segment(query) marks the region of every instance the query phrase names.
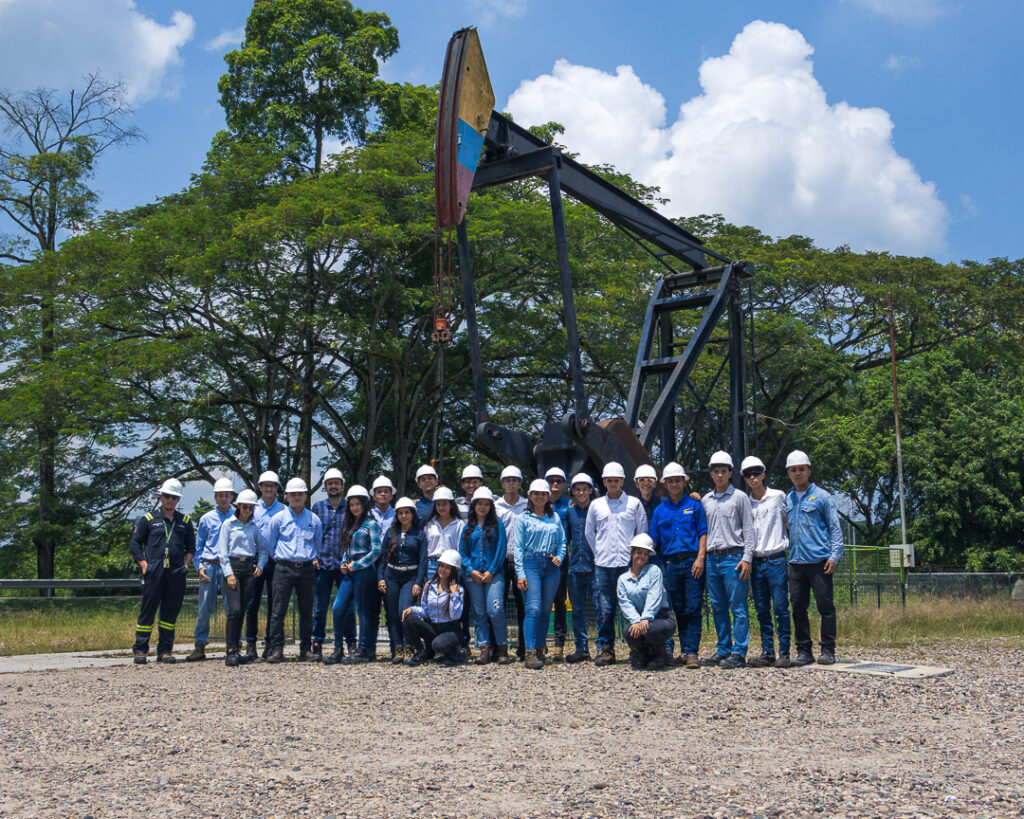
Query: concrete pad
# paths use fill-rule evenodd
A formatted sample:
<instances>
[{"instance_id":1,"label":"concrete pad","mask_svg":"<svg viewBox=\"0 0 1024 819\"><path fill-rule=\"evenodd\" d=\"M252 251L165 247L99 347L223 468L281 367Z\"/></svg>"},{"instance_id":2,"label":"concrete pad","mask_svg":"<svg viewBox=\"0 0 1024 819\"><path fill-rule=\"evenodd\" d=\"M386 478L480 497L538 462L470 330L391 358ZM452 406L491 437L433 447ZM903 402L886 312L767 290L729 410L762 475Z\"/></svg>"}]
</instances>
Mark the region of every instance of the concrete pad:
<instances>
[{"instance_id":1,"label":"concrete pad","mask_svg":"<svg viewBox=\"0 0 1024 819\"><path fill-rule=\"evenodd\" d=\"M823 665L815 664L804 667L812 669L824 671L855 673L889 677L916 679L944 676L954 672L953 668L923 665L901 664L871 661L851 660L838 660L834 665Z\"/></svg>"}]
</instances>

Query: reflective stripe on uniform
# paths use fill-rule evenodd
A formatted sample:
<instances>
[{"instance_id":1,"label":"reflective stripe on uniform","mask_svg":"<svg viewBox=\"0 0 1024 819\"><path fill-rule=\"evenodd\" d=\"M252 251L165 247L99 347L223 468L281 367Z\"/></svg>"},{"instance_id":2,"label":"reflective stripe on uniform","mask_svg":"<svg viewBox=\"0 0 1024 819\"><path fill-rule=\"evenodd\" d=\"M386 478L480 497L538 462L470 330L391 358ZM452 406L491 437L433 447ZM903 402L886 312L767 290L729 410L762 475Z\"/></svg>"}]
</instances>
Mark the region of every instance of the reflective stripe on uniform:
<instances>
[{"instance_id":1,"label":"reflective stripe on uniform","mask_svg":"<svg viewBox=\"0 0 1024 819\"><path fill-rule=\"evenodd\" d=\"M158 621L159 627L164 629L171 630L175 629L175 623L168 623L164 621Z\"/></svg>"},{"instance_id":2,"label":"reflective stripe on uniform","mask_svg":"<svg viewBox=\"0 0 1024 819\"><path fill-rule=\"evenodd\" d=\"M153 628L153 624L147 625L138 624L135 631L142 632L151 632Z\"/></svg>"}]
</instances>

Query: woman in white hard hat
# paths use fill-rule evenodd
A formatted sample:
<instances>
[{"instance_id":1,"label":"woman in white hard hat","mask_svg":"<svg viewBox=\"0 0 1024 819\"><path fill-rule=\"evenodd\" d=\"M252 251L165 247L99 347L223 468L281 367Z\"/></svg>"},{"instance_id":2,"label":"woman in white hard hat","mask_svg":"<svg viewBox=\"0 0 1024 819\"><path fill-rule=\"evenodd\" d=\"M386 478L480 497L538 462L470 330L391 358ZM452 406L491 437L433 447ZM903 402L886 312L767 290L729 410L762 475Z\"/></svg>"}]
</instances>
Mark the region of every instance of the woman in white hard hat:
<instances>
[{"instance_id":1,"label":"woman in white hard hat","mask_svg":"<svg viewBox=\"0 0 1024 819\"><path fill-rule=\"evenodd\" d=\"M352 617L353 606L358 613L358 649L343 660L347 663L361 663L375 660L377 633L379 618L379 599L377 593L375 563L381 552L380 528L369 513L371 503L368 491L363 486L356 484L349 489L346 495L347 507L342 527L340 543L342 558L340 569L342 578L333 608L334 622L345 622Z\"/></svg>"},{"instance_id":2,"label":"woman in white hard hat","mask_svg":"<svg viewBox=\"0 0 1024 819\"><path fill-rule=\"evenodd\" d=\"M506 588L512 588L515 603L518 641L516 652L520 661L524 659L526 649L523 624L525 613L524 596L518 587L512 545L513 528L516 518L525 512L527 507L527 500L520 495L523 476L521 470L515 465L505 466L499 476L503 494L495 500L496 512L505 529L506 535L506 553L505 576Z\"/></svg>"},{"instance_id":3,"label":"woman in white hard hat","mask_svg":"<svg viewBox=\"0 0 1024 819\"><path fill-rule=\"evenodd\" d=\"M490 490L482 486L474 492L469 508L470 516L460 540L463 574L473 610L476 640L480 652L475 664L484 665L494 659L500 664L509 664L507 625L504 606L505 595L504 568L506 548L505 528L498 519Z\"/></svg>"},{"instance_id":4,"label":"woman in white hard hat","mask_svg":"<svg viewBox=\"0 0 1024 819\"><path fill-rule=\"evenodd\" d=\"M245 488L235 500L235 514L223 522L218 534L217 549L226 587L224 592L227 609L226 638L227 653L225 663L233 667L253 660L239 656L243 613L252 595L254 580L261 576L269 556L267 545L253 519L254 510L257 499L255 492Z\"/></svg>"},{"instance_id":5,"label":"woman in white hard hat","mask_svg":"<svg viewBox=\"0 0 1024 819\"><path fill-rule=\"evenodd\" d=\"M425 535L418 524L415 501L403 496L395 506L395 523L383 538L382 557L378 562L377 579L379 592L384 596L390 640L395 647L392 662L399 663L412 656L411 645L407 640L402 626L400 613L413 605L414 599L419 596L425 581L427 562L427 548Z\"/></svg>"},{"instance_id":6,"label":"woman in white hard hat","mask_svg":"<svg viewBox=\"0 0 1024 819\"><path fill-rule=\"evenodd\" d=\"M448 487L440 486L434 493L433 506L423 524L423 529L427 540L428 554L427 576L431 577L435 573L440 554L448 549L458 550L464 524L456 505L454 495Z\"/></svg>"},{"instance_id":7,"label":"woman in white hard hat","mask_svg":"<svg viewBox=\"0 0 1024 819\"><path fill-rule=\"evenodd\" d=\"M655 552L654 542L648 534L638 534L630 542L631 561L629 570L621 575L617 583L617 597L619 606L628 624L625 630L625 639L630 648L630 664L635 669L662 669L667 667L669 658L665 642L675 629L675 625L664 589L661 570L658 566L649 563L649 559Z\"/></svg>"},{"instance_id":8,"label":"woman in white hard hat","mask_svg":"<svg viewBox=\"0 0 1024 819\"><path fill-rule=\"evenodd\" d=\"M434 658L443 659L446 666L455 666L458 662L458 652L463 636L461 621L464 604L464 591L458 580L458 574L461 567L461 558L457 550L447 549L439 557L437 569L428 582L422 596L421 604L404 609L401 615L404 629L408 640L416 650L416 655L405 661L407 665L415 666Z\"/></svg>"},{"instance_id":9,"label":"woman in white hard hat","mask_svg":"<svg viewBox=\"0 0 1024 819\"><path fill-rule=\"evenodd\" d=\"M536 670L544 667L543 657L552 607L560 580L560 567L566 556L566 540L563 525L551 506L549 484L543 479L537 479L530 484L528 493L529 509L516 519L513 537L513 546L518 585L525 595L525 611L524 624L526 648L524 661L527 668Z\"/></svg>"}]
</instances>

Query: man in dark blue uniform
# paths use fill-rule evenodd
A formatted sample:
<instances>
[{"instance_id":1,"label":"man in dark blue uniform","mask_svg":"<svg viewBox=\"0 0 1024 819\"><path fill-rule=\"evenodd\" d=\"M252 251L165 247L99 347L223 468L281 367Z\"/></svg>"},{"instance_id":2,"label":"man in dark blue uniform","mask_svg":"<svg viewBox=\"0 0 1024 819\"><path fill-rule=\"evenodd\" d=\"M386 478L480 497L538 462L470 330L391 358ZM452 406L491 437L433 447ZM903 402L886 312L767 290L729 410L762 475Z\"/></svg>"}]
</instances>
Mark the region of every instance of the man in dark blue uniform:
<instances>
[{"instance_id":1,"label":"man in dark blue uniform","mask_svg":"<svg viewBox=\"0 0 1024 819\"><path fill-rule=\"evenodd\" d=\"M196 534L190 518L176 509L182 493L182 484L174 478L165 481L160 489L158 509L143 515L135 523L129 546L132 557L140 567L143 579L143 589L133 651L135 664L145 664L154 621L159 608L157 662L174 663L173 648L175 625L184 597L187 569L196 549Z\"/></svg>"}]
</instances>

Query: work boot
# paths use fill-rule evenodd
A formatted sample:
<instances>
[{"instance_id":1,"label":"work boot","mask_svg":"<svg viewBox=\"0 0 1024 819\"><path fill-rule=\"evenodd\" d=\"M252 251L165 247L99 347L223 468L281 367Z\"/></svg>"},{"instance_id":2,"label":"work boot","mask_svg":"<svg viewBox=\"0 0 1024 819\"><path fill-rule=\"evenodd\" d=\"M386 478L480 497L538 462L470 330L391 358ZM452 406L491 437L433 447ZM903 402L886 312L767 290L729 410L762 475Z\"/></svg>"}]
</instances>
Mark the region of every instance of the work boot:
<instances>
[{"instance_id":1,"label":"work boot","mask_svg":"<svg viewBox=\"0 0 1024 819\"><path fill-rule=\"evenodd\" d=\"M588 650L577 650L565 657L565 662L572 664L578 663L584 661L589 661L591 657Z\"/></svg>"},{"instance_id":2,"label":"work boot","mask_svg":"<svg viewBox=\"0 0 1024 819\"><path fill-rule=\"evenodd\" d=\"M700 669L700 663L697 654L685 654L685 667L688 669Z\"/></svg>"},{"instance_id":3,"label":"work boot","mask_svg":"<svg viewBox=\"0 0 1024 819\"><path fill-rule=\"evenodd\" d=\"M547 657L547 648L545 644L535 649L535 653L538 659L547 664L549 661Z\"/></svg>"},{"instance_id":4,"label":"work boot","mask_svg":"<svg viewBox=\"0 0 1024 819\"><path fill-rule=\"evenodd\" d=\"M512 661L508 649L508 645L506 644L496 646L496 662L500 665L509 665Z\"/></svg>"},{"instance_id":5,"label":"work boot","mask_svg":"<svg viewBox=\"0 0 1024 819\"><path fill-rule=\"evenodd\" d=\"M835 663L835 658L834 651L829 648L822 648L816 663L823 665L830 665Z\"/></svg>"},{"instance_id":6,"label":"work boot","mask_svg":"<svg viewBox=\"0 0 1024 819\"><path fill-rule=\"evenodd\" d=\"M631 648L629 652L629 662L631 667L635 670L642 670L646 668L648 663L649 657L648 653L645 651Z\"/></svg>"},{"instance_id":7,"label":"work boot","mask_svg":"<svg viewBox=\"0 0 1024 819\"><path fill-rule=\"evenodd\" d=\"M552 650L550 657L550 662L555 663L561 663L564 659L564 647L561 645L555 645Z\"/></svg>"},{"instance_id":8,"label":"work boot","mask_svg":"<svg viewBox=\"0 0 1024 819\"><path fill-rule=\"evenodd\" d=\"M475 665L487 665L491 660L491 650L489 645L485 645L480 648L478 657L475 661Z\"/></svg>"},{"instance_id":9,"label":"work boot","mask_svg":"<svg viewBox=\"0 0 1024 819\"><path fill-rule=\"evenodd\" d=\"M225 658L225 665L229 667L237 667L240 665L240 661L238 649L228 649Z\"/></svg>"},{"instance_id":10,"label":"work boot","mask_svg":"<svg viewBox=\"0 0 1024 819\"><path fill-rule=\"evenodd\" d=\"M343 644L339 643L335 645L334 650L331 655L323 658L322 662L326 665L332 665L340 663L344 655L344 648Z\"/></svg>"},{"instance_id":11,"label":"work boot","mask_svg":"<svg viewBox=\"0 0 1024 819\"><path fill-rule=\"evenodd\" d=\"M611 646L604 646L598 654L594 662L595 667L604 667L615 663L615 657L614 648Z\"/></svg>"},{"instance_id":12,"label":"work boot","mask_svg":"<svg viewBox=\"0 0 1024 819\"><path fill-rule=\"evenodd\" d=\"M700 665L706 667L717 666L730 655L715 652L715 654L700 660Z\"/></svg>"},{"instance_id":13,"label":"work boot","mask_svg":"<svg viewBox=\"0 0 1024 819\"><path fill-rule=\"evenodd\" d=\"M142 665L147 663L147 654L142 652L135 652L133 656L133 663L138 665Z\"/></svg>"},{"instance_id":14,"label":"work boot","mask_svg":"<svg viewBox=\"0 0 1024 819\"><path fill-rule=\"evenodd\" d=\"M762 668L776 665L775 664L776 658L774 654L770 652L763 652L760 656L750 659L747 664L752 667Z\"/></svg>"},{"instance_id":15,"label":"work boot","mask_svg":"<svg viewBox=\"0 0 1024 819\"><path fill-rule=\"evenodd\" d=\"M357 648L356 651L349 654L350 655L341 661L346 664L358 664L370 662L367 653Z\"/></svg>"},{"instance_id":16,"label":"work boot","mask_svg":"<svg viewBox=\"0 0 1024 819\"><path fill-rule=\"evenodd\" d=\"M205 652L205 644L201 643L196 643L192 652L186 656L185 661L188 662L203 661L207 658Z\"/></svg>"},{"instance_id":17,"label":"work boot","mask_svg":"<svg viewBox=\"0 0 1024 819\"><path fill-rule=\"evenodd\" d=\"M269 642L265 641L265 645L261 656L263 660L268 660L271 653L271 648L270 650Z\"/></svg>"},{"instance_id":18,"label":"work boot","mask_svg":"<svg viewBox=\"0 0 1024 819\"><path fill-rule=\"evenodd\" d=\"M815 659L813 655L810 651L805 651L801 650L798 653L796 658L792 661L792 665L798 667L809 665L814 663Z\"/></svg>"},{"instance_id":19,"label":"work boot","mask_svg":"<svg viewBox=\"0 0 1024 819\"><path fill-rule=\"evenodd\" d=\"M241 656L241 662L246 663L255 662L258 657L257 645L256 641L248 641L245 654Z\"/></svg>"},{"instance_id":20,"label":"work boot","mask_svg":"<svg viewBox=\"0 0 1024 819\"><path fill-rule=\"evenodd\" d=\"M266 661L271 664L278 664L284 662L283 649L275 649L266 656Z\"/></svg>"},{"instance_id":21,"label":"work boot","mask_svg":"<svg viewBox=\"0 0 1024 819\"><path fill-rule=\"evenodd\" d=\"M525 661L525 644L521 642L517 645L516 654L517 660L521 662Z\"/></svg>"},{"instance_id":22,"label":"work boot","mask_svg":"<svg viewBox=\"0 0 1024 819\"><path fill-rule=\"evenodd\" d=\"M736 654L730 654L729 656L719 662L718 667L724 669L736 669L745 667L746 663L745 659L742 655Z\"/></svg>"},{"instance_id":23,"label":"work boot","mask_svg":"<svg viewBox=\"0 0 1024 819\"><path fill-rule=\"evenodd\" d=\"M539 656L537 650L526 650L524 658L524 664L527 669L536 670L543 669L544 665L544 660Z\"/></svg>"},{"instance_id":24,"label":"work boot","mask_svg":"<svg viewBox=\"0 0 1024 819\"><path fill-rule=\"evenodd\" d=\"M397 646L390 663L397 665L402 664L407 657L410 656L405 646Z\"/></svg>"},{"instance_id":25,"label":"work boot","mask_svg":"<svg viewBox=\"0 0 1024 819\"><path fill-rule=\"evenodd\" d=\"M163 664L175 664L177 661L173 654L170 652L163 652L158 654L157 662Z\"/></svg>"},{"instance_id":26,"label":"work boot","mask_svg":"<svg viewBox=\"0 0 1024 819\"><path fill-rule=\"evenodd\" d=\"M347 642L346 646L347 650L347 655L351 656L357 653L359 649L357 642L353 641L354 642Z\"/></svg>"},{"instance_id":27,"label":"work boot","mask_svg":"<svg viewBox=\"0 0 1024 819\"><path fill-rule=\"evenodd\" d=\"M315 662L321 662L323 659L322 641L313 641L310 653L310 661Z\"/></svg>"},{"instance_id":28,"label":"work boot","mask_svg":"<svg viewBox=\"0 0 1024 819\"><path fill-rule=\"evenodd\" d=\"M300 649L298 657L298 662L316 662L317 660L309 648Z\"/></svg>"},{"instance_id":29,"label":"work boot","mask_svg":"<svg viewBox=\"0 0 1024 819\"><path fill-rule=\"evenodd\" d=\"M428 649L424 647L405 660L405 665L413 667L418 666L428 661L429 658Z\"/></svg>"},{"instance_id":30,"label":"work boot","mask_svg":"<svg viewBox=\"0 0 1024 819\"><path fill-rule=\"evenodd\" d=\"M788 653L781 653L776 660L774 664L774 668L789 668L792 664Z\"/></svg>"},{"instance_id":31,"label":"work boot","mask_svg":"<svg viewBox=\"0 0 1024 819\"><path fill-rule=\"evenodd\" d=\"M671 658L666 649L662 647L650 652L650 657L646 666L648 670L661 670L667 668L670 664Z\"/></svg>"}]
</instances>

